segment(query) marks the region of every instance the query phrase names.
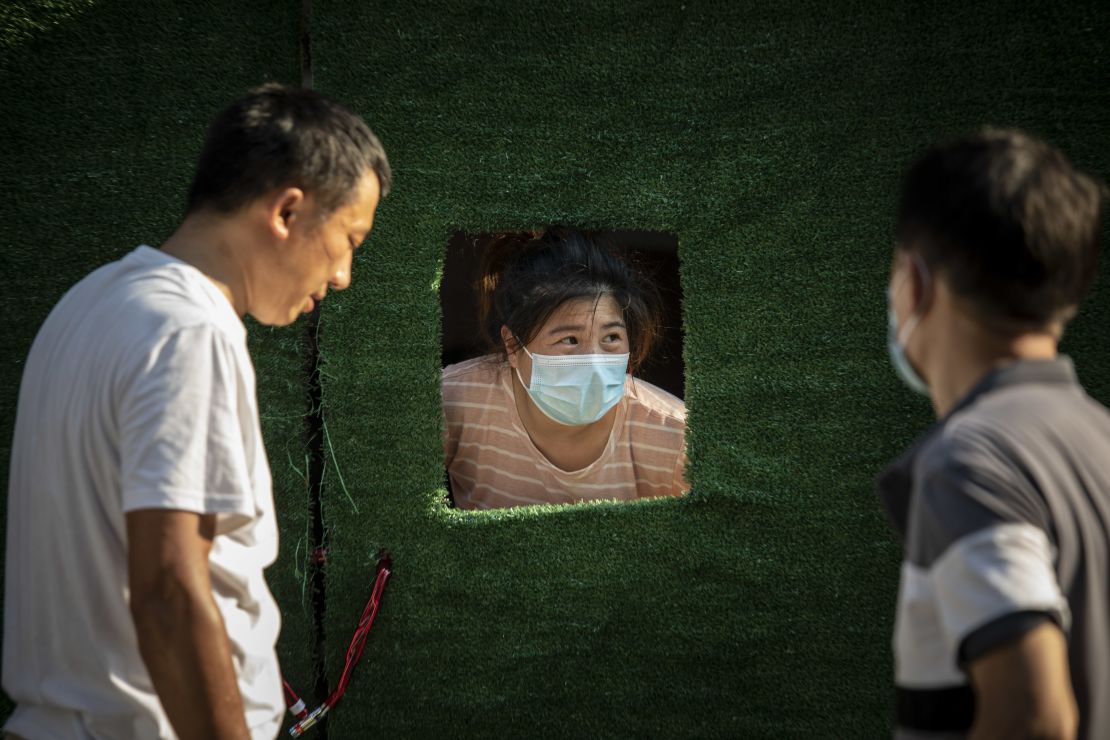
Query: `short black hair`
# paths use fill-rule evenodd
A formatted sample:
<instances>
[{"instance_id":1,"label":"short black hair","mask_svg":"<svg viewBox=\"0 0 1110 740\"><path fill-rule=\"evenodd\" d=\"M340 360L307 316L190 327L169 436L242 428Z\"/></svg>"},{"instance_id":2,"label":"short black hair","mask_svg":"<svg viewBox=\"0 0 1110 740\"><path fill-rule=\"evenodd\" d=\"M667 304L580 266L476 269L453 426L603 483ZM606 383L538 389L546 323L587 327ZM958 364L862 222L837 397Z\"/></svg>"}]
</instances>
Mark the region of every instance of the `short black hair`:
<instances>
[{"instance_id":1,"label":"short black hair","mask_svg":"<svg viewBox=\"0 0 1110 740\"><path fill-rule=\"evenodd\" d=\"M376 173L383 198L388 194L392 179L389 163L379 140L360 117L338 103L313 90L270 83L253 90L221 111L209 126L187 200L186 214L206 209L229 214L270 191L285 187L299 187L315 198L324 216L356 197L355 189L368 170Z\"/></svg>"},{"instance_id":2,"label":"short black hair","mask_svg":"<svg viewBox=\"0 0 1110 740\"><path fill-rule=\"evenodd\" d=\"M629 369L635 372L647 358L661 334L662 304L658 288L597 233L560 226L554 226L538 232L506 233L497 235L484 254L479 289L480 321L492 351L503 355L505 350L500 331L506 325L518 341L527 344L532 341L552 314L566 301L612 295L620 308L628 333L630 349Z\"/></svg>"},{"instance_id":3,"label":"short black hair","mask_svg":"<svg viewBox=\"0 0 1110 740\"><path fill-rule=\"evenodd\" d=\"M929 149L909 169L903 182L897 214L896 236L900 247L918 253L930 268L943 275L955 293L969 301L981 318L1025 325L1046 325L1070 319L1090 287L1097 270L1104 186L1074 169L1059 149L1019 131L988 129Z\"/></svg>"}]
</instances>

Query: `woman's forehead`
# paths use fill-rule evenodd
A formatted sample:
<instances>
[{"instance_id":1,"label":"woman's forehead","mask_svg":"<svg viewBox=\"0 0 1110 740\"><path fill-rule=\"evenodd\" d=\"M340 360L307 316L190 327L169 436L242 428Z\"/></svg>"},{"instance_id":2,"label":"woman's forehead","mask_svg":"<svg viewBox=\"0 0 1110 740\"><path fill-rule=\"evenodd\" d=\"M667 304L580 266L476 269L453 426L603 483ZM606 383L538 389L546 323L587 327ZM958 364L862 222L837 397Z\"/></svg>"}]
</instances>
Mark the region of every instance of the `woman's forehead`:
<instances>
[{"instance_id":1,"label":"woman's forehead","mask_svg":"<svg viewBox=\"0 0 1110 740\"><path fill-rule=\"evenodd\" d=\"M570 299L561 304L551 315L545 323L545 328L564 325L573 325L588 326L595 323L602 324L622 320L622 313L618 304L613 296L606 293L599 296L592 296Z\"/></svg>"}]
</instances>

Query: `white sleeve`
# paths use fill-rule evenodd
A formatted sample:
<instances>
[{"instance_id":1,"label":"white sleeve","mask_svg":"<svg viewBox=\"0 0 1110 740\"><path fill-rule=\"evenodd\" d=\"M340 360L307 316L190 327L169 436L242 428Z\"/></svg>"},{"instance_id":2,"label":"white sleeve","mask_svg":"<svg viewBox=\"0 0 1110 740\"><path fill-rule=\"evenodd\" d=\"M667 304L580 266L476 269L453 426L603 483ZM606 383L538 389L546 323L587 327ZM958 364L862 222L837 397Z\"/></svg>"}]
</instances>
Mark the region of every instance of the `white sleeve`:
<instances>
[{"instance_id":1,"label":"white sleeve","mask_svg":"<svg viewBox=\"0 0 1110 740\"><path fill-rule=\"evenodd\" d=\"M1019 612L1041 612L1052 617L1065 632L1069 629L1070 615L1067 602L1057 583L1053 563L1053 549L1042 529L1026 523L1003 523L977 531L958 540L936 561L932 573L943 624L953 644L958 645L978 630L1003 617Z\"/></svg>"},{"instance_id":2,"label":"white sleeve","mask_svg":"<svg viewBox=\"0 0 1110 740\"><path fill-rule=\"evenodd\" d=\"M122 511L153 508L220 514L219 532L236 528L255 516L255 506L239 412L240 373L233 348L221 333L211 326L199 326L175 331L150 351L122 386L119 408Z\"/></svg>"}]
</instances>

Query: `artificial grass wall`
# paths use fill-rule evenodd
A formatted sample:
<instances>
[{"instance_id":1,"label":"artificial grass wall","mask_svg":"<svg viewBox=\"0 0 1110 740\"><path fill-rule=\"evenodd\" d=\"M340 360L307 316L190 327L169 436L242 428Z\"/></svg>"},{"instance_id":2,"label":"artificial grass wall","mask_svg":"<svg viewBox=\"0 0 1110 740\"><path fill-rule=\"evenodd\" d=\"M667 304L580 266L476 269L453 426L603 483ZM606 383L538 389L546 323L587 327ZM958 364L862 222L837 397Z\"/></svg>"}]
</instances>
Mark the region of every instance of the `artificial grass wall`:
<instances>
[{"instance_id":1,"label":"artificial grass wall","mask_svg":"<svg viewBox=\"0 0 1110 740\"><path fill-rule=\"evenodd\" d=\"M381 136L396 170L395 192L383 203L370 244L358 254L353 287L324 306L325 412L345 495L332 470L324 492L330 541L327 629L332 680L368 589L374 555L381 545L394 551L396 573L358 675L330 725L332 737L880 737L888 732L892 698L889 647L899 556L871 490L873 474L929 423L929 406L899 385L886 359L884 297L896 181L912 155L935 139L991 123L1025 127L1063 146L1081 167L1110 173L1106 139L1107 10L1096 5L975 3L686 2L380 2L336 2L316 11L316 86L356 107ZM442 506L436 286L449 234L535 227L550 222L677 232L683 268L691 495L684 500L476 513L451 511ZM1085 382L1110 401L1104 331L1108 292L1101 286L1067 338Z\"/></svg>"},{"instance_id":2,"label":"artificial grass wall","mask_svg":"<svg viewBox=\"0 0 1110 740\"><path fill-rule=\"evenodd\" d=\"M4 280L0 380L0 470L6 483L12 431L22 367L33 337L53 305L70 286L99 265L120 258L140 243L158 246L178 224L205 128L216 111L251 87L268 80L299 82L298 40L299 1L226 3L104 0L43 0L36 2L6 2L0 11L0 268ZM282 541L281 558L267 575L283 609L284 626L280 646L285 670L309 691L312 672L311 607L301 596L306 551L307 491L297 467L304 471L304 415L307 409L302 325L276 331L249 323L264 435L273 471ZM11 706L3 697L0 716L6 717Z\"/></svg>"},{"instance_id":3,"label":"artificial grass wall","mask_svg":"<svg viewBox=\"0 0 1110 740\"><path fill-rule=\"evenodd\" d=\"M910 3L516 2L337 2L315 8L316 85L362 112L384 141L398 176L368 245L358 253L352 289L325 301L321 334L329 464L323 493L329 550L326 640L332 682L369 588L378 547L393 551L396 573L351 688L328 725L333 738L478 736L877 737L887 733L891 705L889 643L899 553L871 493L871 478L929 419L928 405L899 386L885 359L883 302L894 192L900 171L918 149L939 137L992 123L1025 127L1063 146L1082 168L1110 174L1106 137L1108 11L1098 5ZM443 507L437 291L444 248L451 233L536 227L550 222L676 232L683 264L692 494L682 500L464 514ZM296 81L298 3L41 2L3 12L0 135L7 152L0 165L0 258L6 278L0 456L6 467L18 379L30 340L61 292L91 269L144 241L156 244L174 227L205 123L221 105L263 79ZM303 593L307 510L302 422L306 375L299 328L276 331L250 327L282 531L282 555L269 577L284 611L282 668L305 695L311 685L311 623ZM1110 401L1110 360L1104 339L1110 294L1103 280L1066 338L1089 390Z\"/></svg>"}]
</instances>

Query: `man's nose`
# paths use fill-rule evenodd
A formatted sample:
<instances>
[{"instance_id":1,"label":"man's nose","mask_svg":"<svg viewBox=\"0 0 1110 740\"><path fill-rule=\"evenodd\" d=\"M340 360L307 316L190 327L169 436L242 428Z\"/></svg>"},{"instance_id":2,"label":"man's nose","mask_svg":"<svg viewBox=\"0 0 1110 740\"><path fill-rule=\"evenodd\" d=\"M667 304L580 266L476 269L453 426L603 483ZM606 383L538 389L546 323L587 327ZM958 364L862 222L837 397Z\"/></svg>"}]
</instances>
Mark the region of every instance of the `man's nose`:
<instances>
[{"instance_id":1,"label":"man's nose","mask_svg":"<svg viewBox=\"0 0 1110 740\"><path fill-rule=\"evenodd\" d=\"M343 290L350 286L351 280L351 272L352 262L349 257L345 262L341 263L336 269L330 281L330 285L336 290Z\"/></svg>"}]
</instances>

